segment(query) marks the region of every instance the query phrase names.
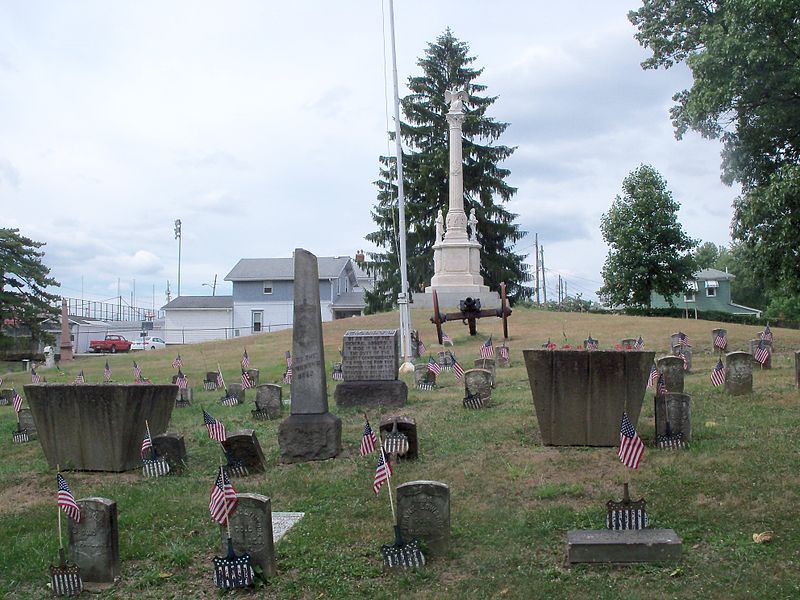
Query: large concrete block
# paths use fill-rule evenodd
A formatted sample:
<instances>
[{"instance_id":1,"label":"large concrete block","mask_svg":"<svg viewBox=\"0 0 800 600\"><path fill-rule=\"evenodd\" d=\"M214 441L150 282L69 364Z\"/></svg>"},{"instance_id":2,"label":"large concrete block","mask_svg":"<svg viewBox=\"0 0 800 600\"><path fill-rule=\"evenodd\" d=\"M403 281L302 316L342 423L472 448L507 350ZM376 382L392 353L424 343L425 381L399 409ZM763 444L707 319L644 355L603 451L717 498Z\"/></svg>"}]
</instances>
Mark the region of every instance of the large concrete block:
<instances>
[{"instance_id":1,"label":"large concrete block","mask_svg":"<svg viewBox=\"0 0 800 600\"><path fill-rule=\"evenodd\" d=\"M568 554L568 562L572 564L579 563L614 563L675 562L680 560L682 548L682 540L673 529L653 529L648 528L637 530L571 530L567 532Z\"/></svg>"}]
</instances>

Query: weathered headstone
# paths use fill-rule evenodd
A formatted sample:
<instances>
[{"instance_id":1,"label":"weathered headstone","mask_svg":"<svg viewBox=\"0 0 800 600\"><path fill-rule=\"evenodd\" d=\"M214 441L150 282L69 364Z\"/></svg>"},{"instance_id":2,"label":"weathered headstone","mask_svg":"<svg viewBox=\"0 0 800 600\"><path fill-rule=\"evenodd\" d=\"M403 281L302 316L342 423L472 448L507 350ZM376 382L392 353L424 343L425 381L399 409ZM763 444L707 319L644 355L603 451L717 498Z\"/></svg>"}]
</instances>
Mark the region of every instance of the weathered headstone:
<instances>
[{"instance_id":1,"label":"weathered headstone","mask_svg":"<svg viewBox=\"0 0 800 600\"><path fill-rule=\"evenodd\" d=\"M251 382L253 387L258 386L259 380L259 369L255 368L245 369L246 373Z\"/></svg>"},{"instance_id":2,"label":"weathered headstone","mask_svg":"<svg viewBox=\"0 0 800 600\"><path fill-rule=\"evenodd\" d=\"M252 413L256 418L263 419L273 419L281 417L283 408L282 401L282 386L275 384L261 384L256 389L256 396L255 400L256 408Z\"/></svg>"},{"instance_id":3,"label":"weathered headstone","mask_svg":"<svg viewBox=\"0 0 800 600\"><path fill-rule=\"evenodd\" d=\"M427 364L415 364L414 376L415 386L419 389L428 390L433 388L436 383L436 374L429 370Z\"/></svg>"},{"instance_id":4,"label":"weathered headstone","mask_svg":"<svg viewBox=\"0 0 800 600\"><path fill-rule=\"evenodd\" d=\"M681 434L683 442L691 442L691 417L690 410L691 396L684 393L674 393L670 391L664 395L655 397L655 414L656 436L663 436L667 434L667 423L669 423L671 435Z\"/></svg>"},{"instance_id":5,"label":"weathered headstone","mask_svg":"<svg viewBox=\"0 0 800 600\"><path fill-rule=\"evenodd\" d=\"M447 371L452 370L454 360L452 351L439 351L436 358L437 362L442 369Z\"/></svg>"},{"instance_id":6,"label":"weathered headstone","mask_svg":"<svg viewBox=\"0 0 800 600\"><path fill-rule=\"evenodd\" d=\"M27 430L28 436L30 440L38 439L38 433L31 409L29 408L23 408L19 413L19 430Z\"/></svg>"},{"instance_id":7,"label":"weathered headstone","mask_svg":"<svg viewBox=\"0 0 800 600\"><path fill-rule=\"evenodd\" d=\"M417 459L419 451L418 447L417 426L414 418L406 416L389 416L381 418L379 429L384 438L393 432L395 424L398 432L406 436L408 440L408 451L403 455L399 456L400 459L411 460Z\"/></svg>"},{"instance_id":8,"label":"weathered headstone","mask_svg":"<svg viewBox=\"0 0 800 600\"><path fill-rule=\"evenodd\" d=\"M254 430L250 429L243 429L230 434L222 444L230 463L234 463L240 465L246 469L249 474L266 472L266 464L264 456Z\"/></svg>"},{"instance_id":9,"label":"weathered headstone","mask_svg":"<svg viewBox=\"0 0 800 600\"><path fill-rule=\"evenodd\" d=\"M71 561L80 567L83 581L93 583L111 583L120 575L119 556L119 539L116 502L107 498L92 497L77 500L82 519L77 523L72 519L67 519L69 545Z\"/></svg>"},{"instance_id":10,"label":"weathered headstone","mask_svg":"<svg viewBox=\"0 0 800 600\"><path fill-rule=\"evenodd\" d=\"M692 348L687 346L677 346L673 348L673 354L679 358L683 361L685 357L686 362L683 370L687 373L691 373L692 363Z\"/></svg>"},{"instance_id":11,"label":"weathered headstone","mask_svg":"<svg viewBox=\"0 0 800 600\"><path fill-rule=\"evenodd\" d=\"M479 369L484 369L490 371L491 375L491 386L494 388L496 384L496 360L492 358L479 358L474 361L474 368Z\"/></svg>"},{"instance_id":12,"label":"weathered headstone","mask_svg":"<svg viewBox=\"0 0 800 600\"><path fill-rule=\"evenodd\" d=\"M227 385L228 397L236 398L239 404L243 404L245 401L245 391L240 383L228 383Z\"/></svg>"},{"instance_id":13,"label":"weathered headstone","mask_svg":"<svg viewBox=\"0 0 800 600\"><path fill-rule=\"evenodd\" d=\"M236 508L229 517L231 538L233 543L234 552L238 555L246 553L250 555L252 566L260 566L264 576L273 576L277 575L273 537L273 530L271 504L270 498L259 494L251 493L237 493L238 502ZM223 547L223 556L227 551L227 528L221 525L220 529Z\"/></svg>"},{"instance_id":14,"label":"weathered headstone","mask_svg":"<svg viewBox=\"0 0 800 600\"><path fill-rule=\"evenodd\" d=\"M334 397L337 406L364 406L368 407L383 406L404 406L407 400L408 390L406 383L398 379L399 361L399 332L395 329L389 330L349 330L344 334L342 356L342 368L344 381L336 386Z\"/></svg>"},{"instance_id":15,"label":"weathered headstone","mask_svg":"<svg viewBox=\"0 0 800 600\"><path fill-rule=\"evenodd\" d=\"M753 359L751 354L737 351L726 354L726 374L725 389L728 394L732 396L751 394L753 390L753 377L752 373Z\"/></svg>"},{"instance_id":16,"label":"weathered headstone","mask_svg":"<svg viewBox=\"0 0 800 600\"><path fill-rule=\"evenodd\" d=\"M14 394L12 389L7 388L0 390L0 406L7 406L12 404Z\"/></svg>"},{"instance_id":17,"label":"weathered headstone","mask_svg":"<svg viewBox=\"0 0 800 600\"><path fill-rule=\"evenodd\" d=\"M193 395L191 386L184 388L178 388L178 393L176 399L176 407L186 407L191 406Z\"/></svg>"},{"instance_id":18,"label":"weathered headstone","mask_svg":"<svg viewBox=\"0 0 800 600\"><path fill-rule=\"evenodd\" d=\"M476 395L480 397L484 406L489 405L491 400L492 381L491 372L486 369L470 369L465 371L464 376L465 396Z\"/></svg>"},{"instance_id":19,"label":"weathered headstone","mask_svg":"<svg viewBox=\"0 0 800 600\"><path fill-rule=\"evenodd\" d=\"M218 373L216 372L207 372L204 382L204 389L207 391L212 391L217 389Z\"/></svg>"},{"instance_id":20,"label":"weathered headstone","mask_svg":"<svg viewBox=\"0 0 800 600\"><path fill-rule=\"evenodd\" d=\"M328 411L327 392L319 290L319 276L316 256L307 251L297 248L294 254L294 290L293 361L293 377L291 385L291 415L279 425L279 442L282 463L290 463L325 459L337 456L341 451L342 420Z\"/></svg>"},{"instance_id":21,"label":"weathered headstone","mask_svg":"<svg viewBox=\"0 0 800 600\"><path fill-rule=\"evenodd\" d=\"M165 432L165 433L153 436L152 441L155 452L158 457L163 457L168 463L170 468L170 472L177 473L183 471L186 465L187 456L185 445L184 436L175 432Z\"/></svg>"},{"instance_id":22,"label":"weathered headstone","mask_svg":"<svg viewBox=\"0 0 800 600\"><path fill-rule=\"evenodd\" d=\"M419 348L419 334L417 330L411 330L411 353L412 359L420 357Z\"/></svg>"},{"instance_id":23,"label":"weathered headstone","mask_svg":"<svg viewBox=\"0 0 800 600\"><path fill-rule=\"evenodd\" d=\"M423 545L426 557L446 554L450 544L450 491L446 484L435 481L412 481L400 485L396 488L397 494L397 518L401 533L406 542L417 538Z\"/></svg>"},{"instance_id":24,"label":"weathered headstone","mask_svg":"<svg viewBox=\"0 0 800 600\"><path fill-rule=\"evenodd\" d=\"M762 343L767 349L768 353L766 361L762 363L756 360L757 368L771 369L771 359L773 351L773 345L771 341L767 340L753 339L755 340L750 340L750 352L755 362L756 351Z\"/></svg>"},{"instance_id":25,"label":"weathered headstone","mask_svg":"<svg viewBox=\"0 0 800 600\"><path fill-rule=\"evenodd\" d=\"M728 334L727 329L721 328L716 328L711 331L712 341L712 350L724 352L727 346L727 336ZM719 348L716 344L717 336L720 335L725 339L725 348Z\"/></svg>"},{"instance_id":26,"label":"weathered headstone","mask_svg":"<svg viewBox=\"0 0 800 600\"><path fill-rule=\"evenodd\" d=\"M684 389L684 365L683 360L678 356L670 355L659 358L655 363L659 371L663 372L664 376L664 383L668 392L683 393Z\"/></svg>"}]
</instances>

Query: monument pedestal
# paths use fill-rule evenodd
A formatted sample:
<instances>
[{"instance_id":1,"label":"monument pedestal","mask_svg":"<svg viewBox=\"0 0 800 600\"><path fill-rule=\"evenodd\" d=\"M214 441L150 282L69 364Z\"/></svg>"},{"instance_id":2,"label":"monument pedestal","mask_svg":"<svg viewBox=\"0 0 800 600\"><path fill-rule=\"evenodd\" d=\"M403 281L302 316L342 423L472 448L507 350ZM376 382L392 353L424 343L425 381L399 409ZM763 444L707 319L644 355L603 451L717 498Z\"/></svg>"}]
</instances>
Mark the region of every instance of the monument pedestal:
<instances>
[{"instance_id":1,"label":"monument pedestal","mask_svg":"<svg viewBox=\"0 0 800 600\"><path fill-rule=\"evenodd\" d=\"M498 293L489 290L487 286L458 286L447 288L436 288L440 311L453 310L459 310L460 302L469 297L480 300L482 309L492 309L501 308L501 300ZM425 293L414 293L412 299L411 308L418 308L433 309L433 299L432 288L428 287ZM478 287L482 288L487 291L479 291Z\"/></svg>"},{"instance_id":2,"label":"monument pedestal","mask_svg":"<svg viewBox=\"0 0 800 600\"><path fill-rule=\"evenodd\" d=\"M371 381L347 381L339 383L335 389L334 396L335 402L338 407L349 407L353 406L370 407L388 406L397 407L405 405L408 397L408 388L405 382L400 380L390 381Z\"/></svg>"},{"instance_id":3,"label":"monument pedestal","mask_svg":"<svg viewBox=\"0 0 800 600\"><path fill-rule=\"evenodd\" d=\"M341 451L341 441L342 423L340 418L329 412L321 414L293 414L282 421L279 427L278 438L282 463L291 463L315 460L323 460L336 457Z\"/></svg>"}]
</instances>

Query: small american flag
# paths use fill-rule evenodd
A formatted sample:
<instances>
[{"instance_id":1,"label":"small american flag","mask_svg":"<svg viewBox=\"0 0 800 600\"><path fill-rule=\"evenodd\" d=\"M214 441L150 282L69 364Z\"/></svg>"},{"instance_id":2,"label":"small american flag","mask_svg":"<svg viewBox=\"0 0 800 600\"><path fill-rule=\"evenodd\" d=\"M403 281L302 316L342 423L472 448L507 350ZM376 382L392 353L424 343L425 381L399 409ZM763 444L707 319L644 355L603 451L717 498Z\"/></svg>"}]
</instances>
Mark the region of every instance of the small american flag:
<instances>
[{"instance_id":1,"label":"small american flag","mask_svg":"<svg viewBox=\"0 0 800 600\"><path fill-rule=\"evenodd\" d=\"M81 522L81 517L80 508L76 503L73 495L66 481L59 472L57 475L57 488L58 486L57 502L58 506L72 519L76 522Z\"/></svg>"},{"instance_id":2,"label":"small american flag","mask_svg":"<svg viewBox=\"0 0 800 600\"><path fill-rule=\"evenodd\" d=\"M630 468L637 469L639 464L644 451L644 445L630 421L626 413L623 413L621 424L620 437L620 447L618 453L621 462Z\"/></svg>"},{"instance_id":3,"label":"small american flag","mask_svg":"<svg viewBox=\"0 0 800 600\"><path fill-rule=\"evenodd\" d=\"M368 421L365 416L365 424L360 447L360 453L362 457L375 451L377 443L377 438Z\"/></svg>"},{"instance_id":4,"label":"small american flag","mask_svg":"<svg viewBox=\"0 0 800 600\"><path fill-rule=\"evenodd\" d=\"M599 346L599 341L592 338L591 334L590 334L586 341L585 345L587 350L597 350Z\"/></svg>"},{"instance_id":5,"label":"small american flag","mask_svg":"<svg viewBox=\"0 0 800 600\"><path fill-rule=\"evenodd\" d=\"M443 330L442 335L442 345L450 344L452 346L454 345L452 340L449 335L444 332Z\"/></svg>"},{"instance_id":6,"label":"small american flag","mask_svg":"<svg viewBox=\"0 0 800 600\"><path fill-rule=\"evenodd\" d=\"M218 371L216 375L216 379L217 387L220 388L224 387L224 382L221 371Z\"/></svg>"},{"instance_id":7,"label":"small american flag","mask_svg":"<svg viewBox=\"0 0 800 600\"><path fill-rule=\"evenodd\" d=\"M717 365L712 369L711 376L711 382L714 387L722 386L725 382L726 376L726 370L721 360L718 360Z\"/></svg>"},{"instance_id":8,"label":"small american flag","mask_svg":"<svg viewBox=\"0 0 800 600\"><path fill-rule=\"evenodd\" d=\"M452 371L458 381L464 376L464 370L453 354L453 358Z\"/></svg>"},{"instance_id":9,"label":"small american flag","mask_svg":"<svg viewBox=\"0 0 800 600\"><path fill-rule=\"evenodd\" d=\"M385 459L385 458L382 448L378 456L378 461L373 482L373 490L376 495L378 494L383 484L388 481L392 474L391 466Z\"/></svg>"},{"instance_id":10,"label":"small american flag","mask_svg":"<svg viewBox=\"0 0 800 600\"><path fill-rule=\"evenodd\" d=\"M643 339L640 335L634 344L634 349L639 350L643 349L644 347L644 341Z\"/></svg>"},{"instance_id":11,"label":"small american flag","mask_svg":"<svg viewBox=\"0 0 800 600\"><path fill-rule=\"evenodd\" d=\"M660 397L666 395L668 392L665 382L665 377L663 373L659 372L656 387L656 396Z\"/></svg>"},{"instance_id":12,"label":"small american flag","mask_svg":"<svg viewBox=\"0 0 800 600\"><path fill-rule=\"evenodd\" d=\"M289 366L284 374L283 380L284 384L288 385L292 383L292 379L293 375L291 366Z\"/></svg>"},{"instance_id":13,"label":"small american flag","mask_svg":"<svg viewBox=\"0 0 800 600\"><path fill-rule=\"evenodd\" d=\"M152 444L152 440L148 429L146 429L142 443L140 453L143 458L146 456L147 451L151 449L153 445Z\"/></svg>"},{"instance_id":14,"label":"small american flag","mask_svg":"<svg viewBox=\"0 0 800 600\"><path fill-rule=\"evenodd\" d=\"M684 352L679 350L676 355L683 360L683 369L684 371L688 370L688 361L686 356Z\"/></svg>"},{"instance_id":15,"label":"small american flag","mask_svg":"<svg viewBox=\"0 0 800 600\"><path fill-rule=\"evenodd\" d=\"M142 373L141 369L136 362L135 360L133 363L133 372L135 381L140 381L142 378Z\"/></svg>"},{"instance_id":16,"label":"small american flag","mask_svg":"<svg viewBox=\"0 0 800 600\"><path fill-rule=\"evenodd\" d=\"M181 369L179 368L178 374L176 379L176 383L179 389L188 389L188 378L183 374Z\"/></svg>"},{"instance_id":17,"label":"small american flag","mask_svg":"<svg viewBox=\"0 0 800 600\"><path fill-rule=\"evenodd\" d=\"M494 348L492 342L492 335L480 346L480 355L482 359L489 358L494 358Z\"/></svg>"},{"instance_id":18,"label":"small american flag","mask_svg":"<svg viewBox=\"0 0 800 600\"><path fill-rule=\"evenodd\" d=\"M23 402L21 397L15 389L12 389L13 395L12 400L14 411L18 413L22 410L22 403Z\"/></svg>"},{"instance_id":19,"label":"small american flag","mask_svg":"<svg viewBox=\"0 0 800 600\"><path fill-rule=\"evenodd\" d=\"M40 378L38 374L36 372L35 368L31 367L31 383L36 384L40 383Z\"/></svg>"},{"instance_id":20,"label":"small american flag","mask_svg":"<svg viewBox=\"0 0 800 600\"><path fill-rule=\"evenodd\" d=\"M209 502L209 510L211 518L216 522L222 525L226 525L228 517L236 507L238 503L237 493L223 467L219 467L219 472L211 492Z\"/></svg>"},{"instance_id":21,"label":"small american flag","mask_svg":"<svg viewBox=\"0 0 800 600\"><path fill-rule=\"evenodd\" d=\"M204 422L207 428L209 438L222 442L226 440L226 434L224 425L215 419L203 409L203 414Z\"/></svg>"},{"instance_id":22,"label":"small american flag","mask_svg":"<svg viewBox=\"0 0 800 600\"><path fill-rule=\"evenodd\" d=\"M768 347L761 341L755 351L754 356L756 361L763 365L767 363L770 357L770 353Z\"/></svg>"},{"instance_id":23,"label":"small american flag","mask_svg":"<svg viewBox=\"0 0 800 600\"><path fill-rule=\"evenodd\" d=\"M420 355L424 354L427 350L427 349L423 341L419 338L417 338L417 351L419 355Z\"/></svg>"},{"instance_id":24,"label":"small american flag","mask_svg":"<svg viewBox=\"0 0 800 600\"><path fill-rule=\"evenodd\" d=\"M690 344L688 335L682 332L678 332L678 337L679 345L682 346L691 347L691 344Z\"/></svg>"},{"instance_id":25,"label":"small american flag","mask_svg":"<svg viewBox=\"0 0 800 600\"><path fill-rule=\"evenodd\" d=\"M509 348L504 344L499 347L498 348L498 353L501 359L507 361L509 358Z\"/></svg>"},{"instance_id":26,"label":"small american flag","mask_svg":"<svg viewBox=\"0 0 800 600\"><path fill-rule=\"evenodd\" d=\"M659 373L654 363L651 367L648 379L647 387L649 388L653 387L656 383L658 379Z\"/></svg>"},{"instance_id":27,"label":"small american flag","mask_svg":"<svg viewBox=\"0 0 800 600\"><path fill-rule=\"evenodd\" d=\"M766 341L773 341L773 335L768 324L767 324L764 330L761 332L759 334L760 339Z\"/></svg>"},{"instance_id":28,"label":"small american flag","mask_svg":"<svg viewBox=\"0 0 800 600\"><path fill-rule=\"evenodd\" d=\"M85 379L83 370L81 370L77 376L75 378L74 383L77 384L83 384L85 383Z\"/></svg>"},{"instance_id":29,"label":"small american flag","mask_svg":"<svg viewBox=\"0 0 800 600\"><path fill-rule=\"evenodd\" d=\"M724 333L720 331L721 332L717 332L714 338L713 345L717 348L724 351L727 346L727 341L726 337Z\"/></svg>"},{"instance_id":30,"label":"small american flag","mask_svg":"<svg viewBox=\"0 0 800 600\"><path fill-rule=\"evenodd\" d=\"M243 368L241 374L241 384L243 389L248 389L253 387L253 383L248 374Z\"/></svg>"},{"instance_id":31,"label":"small american flag","mask_svg":"<svg viewBox=\"0 0 800 600\"><path fill-rule=\"evenodd\" d=\"M431 355L427 364L428 371L433 373L437 375L441 373L441 367L435 359Z\"/></svg>"},{"instance_id":32,"label":"small american flag","mask_svg":"<svg viewBox=\"0 0 800 600\"><path fill-rule=\"evenodd\" d=\"M104 370L104 379L106 382L110 382L111 380L112 375L112 371L107 360L106 359Z\"/></svg>"},{"instance_id":33,"label":"small american flag","mask_svg":"<svg viewBox=\"0 0 800 600\"><path fill-rule=\"evenodd\" d=\"M246 369L249 368L250 364L250 360L246 349L245 349L241 360L241 364L242 368Z\"/></svg>"},{"instance_id":34,"label":"small american flag","mask_svg":"<svg viewBox=\"0 0 800 600\"><path fill-rule=\"evenodd\" d=\"M554 343L548 338L548 341L543 345L543 349L544 348L551 350L557 349L557 345Z\"/></svg>"},{"instance_id":35,"label":"small american flag","mask_svg":"<svg viewBox=\"0 0 800 600\"><path fill-rule=\"evenodd\" d=\"M182 359L181 358L179 353L174 360L172 362L172 367L180 369L183 365Z\"/></svg>"}]
</instances>

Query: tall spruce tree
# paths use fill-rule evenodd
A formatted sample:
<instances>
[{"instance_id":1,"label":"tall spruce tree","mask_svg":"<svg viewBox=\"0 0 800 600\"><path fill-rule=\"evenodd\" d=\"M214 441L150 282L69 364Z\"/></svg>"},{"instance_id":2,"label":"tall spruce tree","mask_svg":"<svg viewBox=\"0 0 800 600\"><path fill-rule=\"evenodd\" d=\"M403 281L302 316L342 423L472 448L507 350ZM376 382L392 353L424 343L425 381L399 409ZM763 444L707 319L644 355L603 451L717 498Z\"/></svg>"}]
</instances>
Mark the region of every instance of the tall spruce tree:
<instances>
[{"instance_id":1,"label":"tall spruce tree","mask_svg":"<svg viewBox=\"0 0 800 600\"><path fill-rule=\"evenodd\" d=\"M474 207L479 222L477 239L482 245L481 264L484 283L496 291L500 282L506 282L508 296L513 302L527 293L521 284L529 278L523 256L510 249L525 234L514 221L517 215L509 212L499 203L508 201L517 191L504 181L511 172L498 165L514 152L515 148L495 144L509 124L496 121L485 113L498 97L480 95L487 87L474 82L484 70L470 67L476 58L469 55L469 44L458 40L448 28L434 43L429 43L424 57L417 61L424 74L409 78L410 94L401 100L403 117L400 128L403 141L404 188L407 231L408 280L411 294L423 291L433 275L433 246L435 234L435 219L439 209L448 210L449 145L446 115L448 106L444 99L445 91L466 89L469 99L465 104L466 116L463 126L464 186L464 206L467 213ZM393 305L400 290L396 158L382 156L377 201L371 214L379 229L365 237L385 251L371 253L367 268L379 276L373 292L367 294L368 311L386 310Z\"/></svg>"}]
</instances>

